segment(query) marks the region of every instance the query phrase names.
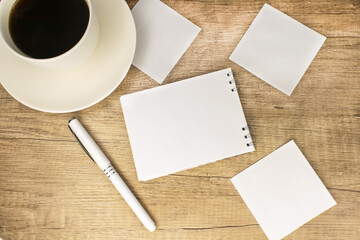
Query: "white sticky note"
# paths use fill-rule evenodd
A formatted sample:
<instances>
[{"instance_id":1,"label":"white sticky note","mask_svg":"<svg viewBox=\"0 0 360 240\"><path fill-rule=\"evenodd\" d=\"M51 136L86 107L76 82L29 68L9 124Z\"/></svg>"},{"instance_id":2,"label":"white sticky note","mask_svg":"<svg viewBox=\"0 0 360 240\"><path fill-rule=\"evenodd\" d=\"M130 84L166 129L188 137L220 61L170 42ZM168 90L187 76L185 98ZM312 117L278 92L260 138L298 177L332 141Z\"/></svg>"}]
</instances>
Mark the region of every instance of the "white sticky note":
<instances>
[{"instance_id":1,"label":"white sticky note","mask_svg":"<svg viewBox=\"0 0 360 240\"><path fill-rule=\"evenodd\" d=\"M199 33L201 29L197 26L163 3L158 0L139 0L132 10L136 26L137 40L137 45L133 65L142 71L156 81L161 84Z\"/></svg>"},{"instance_id":2,"label":"white sticky note","mask_svg":"<svg viewBox=\"0 0 360 240\"><path fill-rule=\"evenodd\" d=\"M316 32L267 4L264 5L232 54L229 59L241 66L256 76L286 94L290 96L326 39L324 36Z\"/></svg>"},{"instance_id":3,"label":"white sticky note","mask_svg":"<svg viewBox=\"0 0 360 240\"><path fill-rule=\"evenodd\" d=\"M278 149L235 176L231 180L237 190L261 227L270 240L275 240L283 238L307 222L337 204L306 159L293 140Z\"/></svg>"}]
</instances>

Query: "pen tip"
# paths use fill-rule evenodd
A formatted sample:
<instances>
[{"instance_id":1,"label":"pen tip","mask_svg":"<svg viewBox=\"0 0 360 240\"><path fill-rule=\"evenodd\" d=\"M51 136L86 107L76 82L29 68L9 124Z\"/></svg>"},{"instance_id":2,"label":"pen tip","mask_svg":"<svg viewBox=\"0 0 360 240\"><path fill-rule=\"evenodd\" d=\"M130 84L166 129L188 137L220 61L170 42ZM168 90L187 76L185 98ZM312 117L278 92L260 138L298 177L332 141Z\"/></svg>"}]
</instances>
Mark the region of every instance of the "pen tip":
<instances>
[{"instance_id":1,"label":"pen tip","mask_svg":"<svg viewBox=\"0 0 360 240\"><path fill-rule=\"evenodd\" d=\"M76 117L72 117L68 122L69 125L71 121L76 119Z\"/></svg>"}]
</instances>

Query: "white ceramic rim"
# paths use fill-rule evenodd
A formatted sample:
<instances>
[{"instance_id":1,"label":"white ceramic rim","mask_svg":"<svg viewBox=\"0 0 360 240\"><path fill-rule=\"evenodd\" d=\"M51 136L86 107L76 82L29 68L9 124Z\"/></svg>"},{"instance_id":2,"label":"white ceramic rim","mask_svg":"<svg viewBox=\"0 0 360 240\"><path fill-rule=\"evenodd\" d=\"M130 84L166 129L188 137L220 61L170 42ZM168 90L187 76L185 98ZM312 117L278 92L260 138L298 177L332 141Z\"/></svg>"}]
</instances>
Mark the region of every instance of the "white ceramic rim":
<instances>
[{"instance_id":1,"label":"white ceramic rim","mask_svg":"<svg viewBox=\"0 0 360 240\"><path fill-rule=\"evenodd\" d=\"M136 48L136 37L137 39L136 32L136 28L134 19L130 9L127 3L123 0L126 5L131 16L131 22L133 26L134 32L134 42L131 60L128 65L125 69L128 71L124 71L123 75L118 77L120 79L117 84L115 84L113 88L109 90L109 92L103 96L96 100L86 105L79 107L67 110L62 110L60 111L43 108L41 108L28 104L20 99L20 98L16 96L17 95L8 89L2 84L2 85L7 92L15 99L22 104L32 109L33 109L44 112L53 113L69 113L79 111L90 107L98 103L103 100L107 97L120 85L127 74L132 64L132 61L134 57Z\"/></svg>"},{"instance_id":2,"label":"white ceramic rim","mask_svg":"<svg viewBox=\"0 0 360 240\"><path fill-rule=\"evenodd\" d=\"M7 47L13 53L17 56L27 61L33 62L35 63L39 63L55 61L65 57L70 54L78 48L84 40L88 34L89 30L93 17L93 10L91 0L85 0L89 9L89 17L87 27L84 33L81 38L74 46L64 53L60 55L54 57L42 59L33 58L28 56L24 53L25 54L22 54L13 49L4 38L1 33L0 35L3 41ZM12 7L13 8L17 1L15 1ZM18 50L22 52L20 49Z\"/></svg>"}]
</instances>

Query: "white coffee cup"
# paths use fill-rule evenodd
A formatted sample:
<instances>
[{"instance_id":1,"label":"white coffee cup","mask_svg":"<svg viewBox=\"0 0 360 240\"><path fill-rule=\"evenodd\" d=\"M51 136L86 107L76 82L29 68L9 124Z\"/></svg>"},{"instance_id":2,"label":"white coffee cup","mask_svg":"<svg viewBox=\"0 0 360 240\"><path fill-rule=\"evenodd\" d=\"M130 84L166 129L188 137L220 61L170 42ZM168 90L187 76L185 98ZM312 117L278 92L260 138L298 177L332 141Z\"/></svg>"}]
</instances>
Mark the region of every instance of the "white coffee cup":
<instances>
[{"instance_id":1,"label":"white coffee cup","mask_svg":"<svg viewBox=\"0 0 360 240\"><path fill-rule=\"evenodd\" d=\"M17 0L0 0L0 33L1 37L10 51L14 54L21 59L26 61L37 66L50 69L68 69L76 66L83 62L90 57L96 47L98 41L99 31L99 26L97 17L90 0L83 0L87 3L89 10L89 20L88 25L82 37L76 45L66 52L58 56L50 58L42 59L36 59L28 56L21 51L14 43L10 34L9 27L9 19L11 11L13 7Z\"/></svg>"}]
</instances>

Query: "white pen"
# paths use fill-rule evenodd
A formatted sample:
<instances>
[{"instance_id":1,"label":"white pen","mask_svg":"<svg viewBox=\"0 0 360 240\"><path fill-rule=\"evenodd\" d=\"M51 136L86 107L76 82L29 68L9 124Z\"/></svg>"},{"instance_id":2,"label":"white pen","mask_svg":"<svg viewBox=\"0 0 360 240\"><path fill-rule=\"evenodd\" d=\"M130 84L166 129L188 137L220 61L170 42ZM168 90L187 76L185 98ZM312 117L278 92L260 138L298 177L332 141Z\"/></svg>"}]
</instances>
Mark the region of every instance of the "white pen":
<instances>
[{"instance_id":1,"label":"white pen","mask_svg":"<svg viewBox=\"0 0 360 240\"><path fill-rule=\"evenodd\" d=\"M75 117L69 121L68 125L71 131L79 142L83 149L89 156L105 173L110 180L133 211L143 224L149 231L153 232L156 228L155 224L136 198L117 172L113 167L108 159L98 146L93 139L79 121Z\"/></svg>"}]
</instances>

